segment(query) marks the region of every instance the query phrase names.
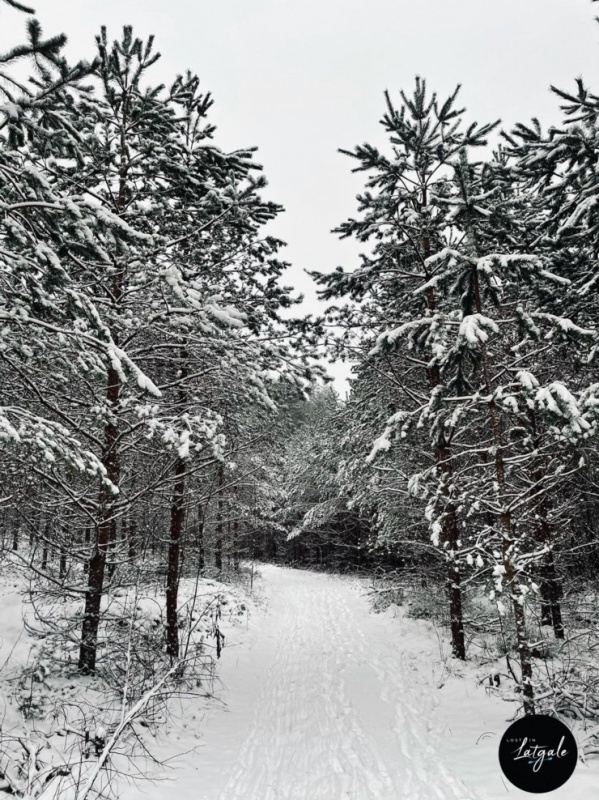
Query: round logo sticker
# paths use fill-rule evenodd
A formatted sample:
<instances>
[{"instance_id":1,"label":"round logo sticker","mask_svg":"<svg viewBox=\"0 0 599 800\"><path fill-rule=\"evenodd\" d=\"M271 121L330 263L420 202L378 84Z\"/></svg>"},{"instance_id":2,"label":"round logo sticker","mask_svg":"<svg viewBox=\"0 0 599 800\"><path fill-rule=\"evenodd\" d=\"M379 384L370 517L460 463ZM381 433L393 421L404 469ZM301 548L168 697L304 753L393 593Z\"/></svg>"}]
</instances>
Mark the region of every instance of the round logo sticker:
<instances>
[{"instance_id":1,"label":"round logo sticker","mask_svg":"<svg viewBox=\"0 0 599 800\"><path fill-rule=\"evenodd\" d=\"M552 791L566 783L573 773L577 762L578 753L575 739L568 727L555 718L547 715L529 715L514 722L503 735L499 747L499 758L501 769L510 782L520 789L532 793L544 793Z\"/></svg>"}]
</instances>

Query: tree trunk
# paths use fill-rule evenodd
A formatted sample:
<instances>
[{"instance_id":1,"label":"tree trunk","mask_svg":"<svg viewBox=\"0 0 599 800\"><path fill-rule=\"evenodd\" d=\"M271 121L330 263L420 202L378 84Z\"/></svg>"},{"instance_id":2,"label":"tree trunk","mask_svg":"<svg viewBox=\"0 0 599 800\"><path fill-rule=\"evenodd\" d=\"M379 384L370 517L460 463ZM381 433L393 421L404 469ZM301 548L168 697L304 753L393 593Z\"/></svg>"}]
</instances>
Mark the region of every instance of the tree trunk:
<instances>
[{"instance_id":1,"label":"tree trunk","mask_svg":"<svg viewBox=\"0 0 599 800\"><path fill-rule=\"evenodd\" d=\"M47 543L44 543L42 554L41 569L43 573L47 571L49 555L49 549Z\"/></svg>"},{"instance_id":2,"label":"tree trunk","mask_svg":"<svg viewBox=\"0 0 599 800\"><path fill-rule=\"evenodd\" d=\"M201 572L205 567L205 557L204 534L204 525L205 513L204 509L201 505L198 509L197 518L197 529L196 527L197 534L196 538L198 551L198 568Z\"/></svg>"},{"instance_id":3,"label":"tree trunk","mask_svg":"<svg viewBox=\"0 0 599 800\"><path fill-rule=\"evenodd\" d=\"M128 558L132 560L136 557L136 525L134 521L131 521L128 527Z\"/></svg>"},{"instance_id":4,"label":"tree trunk","mask_svg":"<svg viewBox=\"0 0 599 800\"><path fill-rule=\"evenodd\" d=\"M97 649L102 595L103 595L107 555L110 543L116 539L116 520L114 514L112 493L103 482L99 494L99 521L95 529L95 539L88 567L88 585L86 593L79 658L79 670L85 674L94 674L96 670ZM129 97L126 91L122 99L121 110L119 156L119 175L118 192L115 203L117 215L122 216L126 210L128 193L128 172L130 165L127 147ZM107 478L118 488L120 480L120 468L117 445L119 432L117 421L110 417L104 428L102 459ZM109 414L116 412L121 392L120 377L111 364L107 370L106 400ZM118 266L112 281L112 301L114 308L118 309L122 301L126 267ZM118 331L112 331L113 341L118 346Z\"/></svg>"},{"instance_id":5,"label":"tree trunk","mask_svg":"<svg viewBox=\"0 0 599 800\"><path fill-rule=\"evenodd\" d=\"M220 572L222 571L223 563L222 557L223 555L223 498L224 470L222 464L219 467L219 487L217 497L216 533L214 558L216 569Z\"/></svg>"},{"instance_id":6,"label":"tree trunk","mask_svg":"<svg viewBox=\"0 0 599 800\"><path fill-rule=\"evenodd\" d=\"M464 661L466 657L461 581L461 577L457 560L458 540L458 523L455 505L448 498L442 517L442 539L445 546L446 568L445 586L449 605L451 638L453 656ZM450 448L442 441L435 449L435 456L438 472L445 486L450 486L453 472ZM434 365L428 369L429 384L432 390L437 388L442 382L438 365ZM435 300L433 292L431 288L427 292L427 305L430 311L435 311ZM424 242L425 257L430 256L430 247L427 240Z\"/></svg>"},{"instance_id":7,"label":"tree trunk","mask_svg":"<svg viewBox=\"0 0 599 800\"><path fill-rule=\"evenodd\" d=\"M183 503L185 491L185 479L186 467L183 459L178 458L175 468L175 483L172 496L168 556L166 592L166 627L167 653L172 660L179 658L178 617L178 597L181 539L185 512Z\"/></svg>"},{"instance_id":8,"label":"tree trunk","mask_svg":"<svg viewBox=\"0 0 599 800\"><path fill-rule=\"evenodd\" d=\"M446 554L446 577L445 582L450 614L450 625L453 655L462 660L466 660L461 580L459 566L457 561L458 541L459 536L458 531L457 515L455 506L450 500L445 507L442 529L443 533L443 541L447 543ZM452 476L449 447L439 447L436 454L437 462L443 474L444 482L447 486Z\"/></svg>"},{"instance_id":9,"label":"tree trunk","mask_svg":"<svg viewBox=\"0 0 599 800\"><path fill-rule=\"evenodd\" d=\"M563 639L565 635L561 611L560 600L562 593L555 566L553 551L551 546L553 539L545 498L541 495L541 500L536 506L536 514L539 521L534 532L535 541L546 550L538 569L540 594L541 598L541 625L552 625L556 639ZM533 410L529 410L529 418L535 442L535 449L539 444L536 416ZM545 476L545 467L541 463L533 472L533 482L539 484Z\"/></svg>"},{"instance_id":10,"label":"tree trunk","mask_svg":"<svg viewBox=\"0 0 599 800\"><path fill-rule=\"evenodd\" d=\"M534 699L534 692L532 682L532 664L530 648L526 631L526 623L524 607L521 601L523 597L511 557L512 549L515 542L510 515L507 511L500 516L504 533L502 537L502 561L508 583L516 627L516 634L521 668L522 682L522 690L524 698L524 710L527 715L535 714ZM500 489L503 493L500 481Z\"/></svg>"},{"instance_id":11,"label":"tree trunk","mask_svg":"<svg viewBox=\"0 0 599 800\"><path fill-rule=\"evenodd\" d=\"M67 570L67 557L65 547L61 546L60 550L59 571L59 579L64 580Z\"/></svg>"},{"instance_id":12,"label":"tree trunk","mask_svg":"<svg viewBox=\"0 0 599 800\"><path fill-rule=\"evenodd\" d=\"M532 659L526 629L526 621L523 601L524 597L512 559L515 540L513 522L510 513L507 509L507 498L505 468L503 452L504 444L498 410L495 402L492 398L487 405L489 423L495 451L494 459L497 482L502 510L500 517L502 529L502 564L508 585L514 616L521 671L523 702L525 714L530 715L535 714L534 699L534 691L532 683ZM485 344L481 342L480 347L485 394L492 397L488 352ZM482 308L477 267L472 270L472 289L477 313L482 314Z\"/></svg>"},{"instance_id":13,"label":"tree trunk","mask_svg":"<svg viewBox=\"0 0 599 800\"><path fill-rule=\"evenodd\" d=\"M227 564L229 571L232 565L232 540L231 533L232 527L230 518L227 522L227 546L226 550L227 554Z\"/></svg>"},{"instance_id":14,"label":"tree trunk","mask_svg":"<svg viewBox=\"0 0 599 800\"><path fill-rule=\"evenodd\" d=\"M117 521L114 519L111 526L110 534L107 551L107 555L108 575L109 579L113 578L116 568L116 555L115 551L117 546L117 537L118 533L117 528Z\"/></svg>"},{"instance_id":15,"label":"tree trunk","mask_svg":"<svg viewBox=\"0 0 599 800\"><path fill-rule=\"evenodd\" d=\"M79 670L85 674L94 674L96 669L97 648L101 603L103 593L107 551L115 529L115 521L112 517L112 495L108 488L102 483L99 497L100 521L96 528L96 534L88 569L88 585L86 593L79 658ZM104 430L103 462L109 479L118 486L120 474L118 456L116 449L118 429L114 421L108 421ZM119 376L111 366L108 371L107 399L109 408L114 408L119 400L120 392Z\"/></svg>"},{"instance_id":16,"label":"tree trunk","mask_svg":"<svg viewBox=\"0 0 599 800\"><path fill-rule=\"evenodd\" d=\"M43 545L42 550L42 557L40 567L42 572L46 572L48 567L49 553L49 542L51 533L52 525L50 517L47 517L42 538Z\"/></svg>"},{"instance_id":17,"label":"tree trunk","mask_svg":"<svg viewBox=\"0 0 599 800\"><path fill-rule=\"evenodd\" d=\"M239 526L238 509L236 509L234 513L236 514L233 524L233 566L235 571L239 571L240 567L240 553L239 530ZM237 493L237 487L236 490Z\"/></svg>"},{"instance_id":18,"label":"tree trunk","mask_svg":"<svg viewBox=\"0 0 599 800\"><path fill-rule=\"evenodd\" d=\"M103 594L106 554L110 533L110 524L107 520L98 525L94 549L88 563L88 586L86 595L79 656L79 670L85 674L94 674L96 670L97 646L102 594Z\"/></svg>"},{"instance_id":19,"label":"tree trunk","mask_svg":"<svg viewBox=\"0 0 599 800\"><path fill-rule=\"evenodd\" d=\"M560 585L555 567L554 556L550 544L552 538L550 528L546 518L541 517L539 524L535 532L535 540L541 544L550 546L548 550L544 555L538 571L539 575L539 587L541 599L541 624L553 627L555 638L564 639L565 635L561 611L560 599L562 594Z\"/></svg>"}]
</instances>

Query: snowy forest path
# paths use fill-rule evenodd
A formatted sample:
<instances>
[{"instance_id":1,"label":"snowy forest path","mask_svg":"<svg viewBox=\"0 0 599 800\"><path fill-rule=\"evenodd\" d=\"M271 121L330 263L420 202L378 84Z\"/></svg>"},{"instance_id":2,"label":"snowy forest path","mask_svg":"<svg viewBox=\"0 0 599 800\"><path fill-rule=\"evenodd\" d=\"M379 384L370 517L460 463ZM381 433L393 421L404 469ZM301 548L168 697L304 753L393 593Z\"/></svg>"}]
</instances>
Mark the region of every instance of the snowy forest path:
<instances>
[{"instance_id":1,"label":"snowy forest path","mask_svg":"<svg viewBox=\"0 0 599 800\"><path fill-rule=\"evenodd\" d=\"M402 652L400 621L372 613L357 581L311 572L265 566L261 570L268 607L253 615L238 649L229 641L220 663L226 708L211 712L203 730L203 744L175 775L177 795L205 800L344 800L473 800L474 796L438 755L430 720L435 707L431 691L430 663L419 663L415 653Z\"/></svg>"}]
</instances>

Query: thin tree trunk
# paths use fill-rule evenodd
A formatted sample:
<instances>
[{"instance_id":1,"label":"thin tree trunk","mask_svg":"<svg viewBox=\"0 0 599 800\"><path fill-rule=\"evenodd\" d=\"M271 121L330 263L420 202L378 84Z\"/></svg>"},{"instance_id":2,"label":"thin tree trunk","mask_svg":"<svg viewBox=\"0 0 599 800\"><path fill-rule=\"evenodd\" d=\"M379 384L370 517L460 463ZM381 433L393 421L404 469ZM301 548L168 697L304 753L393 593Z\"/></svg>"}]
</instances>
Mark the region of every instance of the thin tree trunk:
<instances>
[{"instance_id":1,"label":"thin tree trunk","mask_svg":"<svg viewBox=\"0 0 599 800\"><path fill-rule=\"evenodd\" d=\"M60 549L59 572L59 579L62 580L65 578L67 570L67 557L66 550L63 544Z\"/></svg>"},{"instance_id":2,"label":"thin tree trunk","mask_svg":"<svg viewBox=\"0 0 599 800\"><path fill-rule=\"evenodd\" d=\"M466 653L463 614L461 579L457 558L458 544L458 525L456 507L449 499L445 506L441 522L443 543L445 546L446 568L445 587L449 605L451 638L452 642L452 654L461 660L466 660ZM453 469L451 459L451 449L442 441L435 449L435 457L438 471L443 480L444 485L449 486L452 481ZM434 365L428 369L429 384L432 390L436 388L442 383L438 365ZM435 300L433 289L428 289L427 294L427 306L431 312L435 310ZM424 242L425 258L430 256L430 245L427 238Z\"/></svg>"},{"instance_id":3,"label":"thin tree trunk","mask_svg":"<svg viewBox=\"0 0 599 800\"><path fill-rule=\"evenodd\" d=\"M184 504L186 464L180 457L175 466L175 482L172 499L171 508L166 591L166 627L167 653L171 659L177 659L179 655L178 611L178 597L181 539L185 513Z\"/></svg>"},{"instance_id":4,"label":"thin tree trunk","mask_svg":"<svg viewBox=\"0 0 599 800\"><path fill-rule=\"evenodd\" d=\"M239 531L239 521L236 515L233 524L233 566L235 571L239 571L240 565L240 554Z\"/></svg>"},{"instance_id":5,"label":"thin tree trunk","mask_svg":"<svg viewBox=\"0 0 599 800\"><path fill-rule=\"evenodd\" d=\"M44 542L42 553L41 568L42 572L46 572L48 567L49 551L47 542Z\"/></svg>"},{"instance_id":6,"label":"thin tree trunk","mask_svg":"<svg viewBox=\"0 0 599 800\"><path fill-rule=\"evenodd\" d=\"M96 670L97 649L102 595L103 595L107 555L110 544L116 537L116 519L113 512L112 495L107 486L102 482L99 495L99 522L96 527L93 548L88 567L88 582L82 626L78 669L85 674L94 674ZM126 139L128 112L128 95L123 96L120 142L119 184L116 205L117 215L122 215L126 209L127 197L127 183L129 164ZM106 476L116 487L120 483L120 468L117 446L119 430L113 417L105 424L102 458L102 462L106 470ZM106 401L109 412L115 412L120 398L121 388L119 376L112 364L107 369ZM115 308L119 307L122 299L125 276L125 266L116 270L112 283L112 301ZM118 333L113 331L113 341L118 345Z\"/></svg>"},{"instance_id":7,"label":"thin tree trunk","mask_svg":"<svg viewBox=\"0 0 599 800\"><path fill-rule=\"evenodd\" d=\"M198 509L197 520L197 529L196 527L197 534L196 538L198 551L198 568L201 572L205 567L205 556L204 535L205 513L204 507L200 506Z\"/></svg>"},{"instance_id":8,"label":"thin tree trunk","mask_svg":"<svg viewBox=\"0 0 599 800\"><path fill-rule=\"evenodd\" d=\"M136 556L136 524L132 519L128 527L128 556L132 561Z\"/></svg>"},{"instance_id":9,"label":"thin tree trunk","mask_svg":"<svg viewBox=\"0 0 599 800\"><path fill-rule=\"evenodd\" d=\"M524 714L531 715L535 713L534 700L534 691L532 683L532 659L526 629L526 620L523 602L524 597L512 559L515 539L512 517L507 508L507 499L505 468L503 453L504 445L498 410L495 402L492 398L487 405L489 422L495 450L494 464L500 500L502 507L500 518L502 529L502 564L507 582L515 620L517 643L521 668ZM481 342L480 346L485 392L488 396L492 396L488 352L485 344ZM482 308L477 267L472 270L472 288L477 313L482 314Z\"/></svg>"},{"instance_id":10,"label":"thin tree trunk","mask_svg":"<svg viewBox=\"0 0 599 800\"><path fill-rule=\"evenodd\" d=\"M543 560L539 566L539 587L541 599L541 625L552 625L556 639L563 639L565 635L561 611L560 598L562 593L555 566L553 551L551 547L552 536L550 527L546 516L544 506L539 511L539 523L535 530L535 538L538 543L548 548L543 556Z\"/></svg>"},{"instance_id":11,"label":"thin tree trunk","mask_svg":"<svg viewBox=\"0 0 599 800\"><path fill-rule=\"evenodd\" d=\"M232 563L232 539L231 534L232 526L231 521L229 518L227 521L227 545L226 549L227 557L227 565L230 570Z\"/></svg>"},{"instance_id":12,"label":"thin tree trunk","mask_svg":"<svg viewBox=\"0 0 599 800\"><path fill-rule=\"evenodd\" d=\"M539 577L539 587L541 599L541 625L552 625L556 639L563 639L565 635L561 611L560 600L562 593L555 566L554 557L552 547L553 538L546 505L545 498L541 498L535 509L538 522L535 528L534 535L536 542L546 549L538 569ZM538 443L538 432L535 414L533 410L529 410L529 416L536 447ZM545 475L544 467L540 463L533 473L533 483L539 483Z\"/></svg>"},{"instance_id":13,"label":"thin tree trunk","mask_svg":"<svg viewBox=\"0 0 599 800\"><path fill-rule=\"evenodd\" d=\"M42 572L46 572L48 567L49 553L49 543L52 527L52 523L50 518L48 517L44 528L43 539L42 558L40 567Z\"/></svg>"},{"instance_id":14,"label":"thin tree trunk","mask_svg":"<svg viewBox=\"0 0 599 800\"><path fill-rule=\"evenodd\" d=\"M116 568L116 555L115 551L117 546L117 537L118 533L117 528L117 520L113 518L110 533L107 551L107 557L108 575L109 579L113 578Z\"/></svg>"},{"instance_id":15,"label":"thin tree trunk","mask_svg":"<svg viewBox=\"0 0 599 800\"><path fill-rule=\"evenodd\" d=\"M443 541L447 543L446 554L446 591L449 602L450 622L453 655L462 660L466 659L461 581L461 577L457 559L458 543L459 538L457 516L455 505L450 501L445 505L443 524L442 522ZM449 447L443 446L436 449L436 456L437 462L442 472L445 485L449 484L453 471L451 467Z\"/></svg>"},{"instance_id":16,"label":"thin tree trunk","mask_svg":"<svg viewBox=\"0 0 599 800\"><path fill-rule=\"evenodd\" d=\"M178 608L178 592L182 559L182 537L185 518L185 509L184 504L186 484L185 477L187 469L184 459L179 456L175 465L174 474L175 481L172 494L167 565L166 594L166 651L172 660L179 658ZM178 402L181 411L185 412L187 404L187 393L185 379L189 376L187 347L184 343L180 351L181 362L180 377L182 381L179 385Z\"/></svg>"},{"instance_id":17,"label":"thin tree trunk","mask_svg":"<svg viewBox=\"0 0 599 800\"><path fill-rule=\"evenodd\" d=\"M112 496L108 488L102 483L99 497L100 521L96 528L96 536L88 567L88 587L86 593L79 658L79 670L85 674L95 674L96 666L98 633L108 547L114 532L115 521L112 517ZM109 481L118 486L120 474L116 443L118 435L118 428L114 422L110 421L105 425L104 436L103 461ZM114 408L120 396L120 382L116 371L110 366L108 373L107 399L109 407Z\"/></svg>"},{"instance_id":18,"label":"thin tree trunk","mask_svg":"<svg viewBox=\"0 0 599 800\"><path fill-rule=\"evenodd\" d=\"M491 398L487 405L487 411L490 429L494 446L494 463L501 509L500 518L502 533L501 548L503 569L507 582L513 609L521 670L524 713L530 715L535 713L531 654L526 629L526 620L524 608L524 597L512 558L516 540L513 521L507 507L507 492L504 455L504 442L499 412L492 393L488 349L482 341L480 346L482 370L485 394ZM476 263L471 272L471 286L474 305L478 314L482 314L482 307L478 268ZM473 222L468 219L466 231L474 253L477 258L479 253L476 231ZM467 169L467 160L465 150L461 154L462 169Z\"/></svg>"},{"instance_id":19,"label":"thin tree trunk","mask_svg":"<svg viewBox=\"0 0 599 800\"><path fill-rule=\"evenodd\" d=\"M217 497L216 533L215 550L214 556L216 569L220 572L222 571L223 563L222 557L223 553L223 497L224 471L222 465L220 465L218 474L219 480L219 487Z\"/></svg>"}]
</instances>

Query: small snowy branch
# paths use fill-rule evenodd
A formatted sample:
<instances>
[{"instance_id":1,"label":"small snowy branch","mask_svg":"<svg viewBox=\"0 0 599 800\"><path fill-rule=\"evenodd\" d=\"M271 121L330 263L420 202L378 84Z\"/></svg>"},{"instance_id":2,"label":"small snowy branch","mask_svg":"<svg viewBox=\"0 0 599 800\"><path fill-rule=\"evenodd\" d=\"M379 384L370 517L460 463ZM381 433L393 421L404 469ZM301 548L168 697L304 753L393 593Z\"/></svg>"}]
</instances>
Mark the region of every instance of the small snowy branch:
<instances>
[{"instance_id":1,"label":"small snowy branch","mask_svg":"<svg viewBox=\"0 0 599 800\"><path fill-rule=\"evenodd\" d=\"M174 675L179 672L184 661L178 661L175 665L168 670L162 678L139 699L126 715L122 716L121 720L109 740L108 740L92 770L81 793L78 797L78 800L86 800L88 797L99 774L107 760L111 752L128 726L142 713L152 699L157 696L160 691L168 681Z\"/></svg>"}]
</instances>

